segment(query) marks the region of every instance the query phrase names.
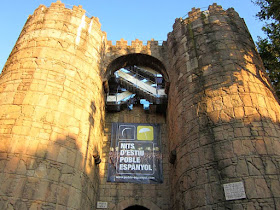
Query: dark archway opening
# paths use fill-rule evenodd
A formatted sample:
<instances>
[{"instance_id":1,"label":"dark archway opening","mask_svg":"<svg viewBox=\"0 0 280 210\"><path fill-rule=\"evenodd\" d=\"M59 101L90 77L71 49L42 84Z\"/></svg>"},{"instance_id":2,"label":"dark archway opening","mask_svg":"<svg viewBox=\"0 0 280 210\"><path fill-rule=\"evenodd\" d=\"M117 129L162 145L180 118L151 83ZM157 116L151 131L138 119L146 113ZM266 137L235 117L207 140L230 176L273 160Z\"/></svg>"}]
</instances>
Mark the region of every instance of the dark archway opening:
<instances>
[{"instance_id":1,"label":"dark archway opening","mask_svg":"<svg viewBox=\"0 0 280 210\"><path fill-rule=\"evenodd\" d=\"M131 53L133 54L129 54L121 56L112 61L108 66L105 73L104 77L104 81L109 79L112 74L117 70L125 67L137 65L135 66L145 66L153 69L163 75L164 80L169 84L169 80L166 69L162 62L156 58L152 56L144 54L138 53Z\"/></svg>"},{"instance_id":2,"label":"dark archway opening","mask_svg":"<svg viewBox=\"0 0 280 210\"><path fill-rule=\"evenodd\" d=\"M158 112L165 113L167 102L167 94L169 83L165 67L159 60L151 56L143 54L128 54L120 57L111 62L107 69L104 82L105 88L107 94L106 99L106 111L120 111L127 107L131 111L134 105L142 105L145 110L149 110L151 107Z\"/></svg>"},{"instance_id":3,"label":"dark archway opening","mask_svg":"<svg viewBox=\"0 0 280 210\"><path fill-rule=\"evenodd\" d=\"M132 205L134 206L131 206L127 208L123 209L126 210L149 210L149 209L142 206L136 205Z\"/></svg>"}]
</instances>

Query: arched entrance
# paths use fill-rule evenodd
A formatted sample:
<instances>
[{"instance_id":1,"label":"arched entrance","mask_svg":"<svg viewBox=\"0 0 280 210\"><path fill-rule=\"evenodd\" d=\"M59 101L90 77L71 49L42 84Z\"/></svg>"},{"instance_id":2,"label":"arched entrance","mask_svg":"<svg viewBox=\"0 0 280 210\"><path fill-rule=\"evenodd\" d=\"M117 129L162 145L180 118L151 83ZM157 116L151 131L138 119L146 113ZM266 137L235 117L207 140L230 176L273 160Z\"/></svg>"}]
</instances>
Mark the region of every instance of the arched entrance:
<instances>
[{"instance_id":1,"label":"arched entrance","mask_svg":"<svg viewBox=\"0 0 280 210\"><path fill-rule=\"evenodd\" d=\"M133 206L128 207L123 210L150 210L148 208L141 206L137 205L133 205Z\"/></svg>"},{"instance_id":2,"label":"arched entrance","mask_svg":"<svg viewBox=\"0 0 280 210\"><path fill-rule=\"evenodd\" d=\"M120 202L113 207L112 210L132 210L136 209L143 210L161 210L161 208L151 201L147 199L142 199L136 200L132 198L131 199L127 199ZM168 208L163 208L166 209L170 209Z\"/></svg>"},{"instance_id":3,"label":"arched entrance","mask_svg":"<svg viewBox=\"0 0 280 210\"><path fill-rule=\"evenodd\" d=\"M160 112L165 112L167 101L167 93L169 85L169 81L166 69L162 62L156 58L149 55L138 53L133 53L118 57L108 65L104 78L105 89L107 94L106 101L106 110L111 111L120 111L127 107L132 110L133 104L142 104L145 110L151 103Z\"/></svg>"},{"instance_id":4,"label":"arched entrance","mask_svg":"<svg viewBox=\"0 0 280 210\"><path fill-rule=\"evenodd\" d=\"M169 199L169 178L167 175L170 171L167 163L168 159L166 154L168 154L167 142L168 134L167 136L166 116L165 111L162 112L157 108L163 105L151 100L153 96L149 93L148 101L152 101L149 111L143 108L142 104L136 103L131 110L125 107L118 110L108 110L109 104L106 102L106 108L105 119L107 135L106 141L108 141L103 148L104 156L108 158L108 168L104 166L105 170L102 182L100 186L102 189L115 189L108 192L105 190L101 192L100 196L104 199L110 198L117 201L112 203L112 209L117 210L144 209L143 210L151 209L155 210L168 209L168 203L164 201ZM117 175L120 172L114 173L118 166L116 161L118 157L114 155L117 150L111 143L115 141L115 134L112 123L127 124L140 124L152 126L157 123L160 130L159 134L160 138L161 146L155 149L155 159L155 165L153 162L153 168L156 168L155 173L149 176L143 173L143 177L140 172L136 175L141 177L147 184L143 184L130 182L125 183L125 180L119 181ZM131 88L125 81L121 81L122 83L113 82L111 78L114 77L114 73L117 72L119 77L126 74L132 76L131 72L137 70L139 75L133 78L137 79L143 76L150 79L150 82L154 81L150 74L161 74L165 84L161 85L159 89L168 85L169 81L166 69L162 61L150 55L139 53L131 53L133 54L122 55L109 61L106 67L106 72L103 77L104 85L107 85L112 94L119 93L118 98L125 90L113 92L115 90L125 89L133 94L136 94L135 99L139 102L138 98L146 97L148 93L140 92L139 87ZM148 152L145 146L141 147L148 158ZM118 83L121 87L113 89ZM158 179L158 177L163 177L163 170L165 174L163 179ZM158 164L162 158L162 165ZM155 177L158 171L160 176ZM150 142L140 141L148 144ZM123 72L118 72L121 68ZM150 68L156 72L150 71ZM108 91L106 97L109 96ZM167 96L167 91L163 91L165 92ZM100 166L102 167L103 161ZM132 175L128 174L127 177ZM134 138L130 142L134 141ZM156 137L153 142L155 142ZM108 151L111 153L106 153Z\"/></svg>"},{"instance_id":5,"label":"arched entrance","mask_svg":"<svg viewBox=\"0 0 280 210\"><path fill-rule=\"evenodd\" d=\"M106 71L104 77L103 76L104 80L105 81L109 79L111 74L115 71L119 69L124 67L136 65L139 66L144 66L149 67L162 74L166 82L169 83L169 80L166 68L162 62L156 58L150 55L139 53L132 53L130 54L124 55L117 58L110 62L111 63L107 66Z\"/></svg>"}]
</instances>

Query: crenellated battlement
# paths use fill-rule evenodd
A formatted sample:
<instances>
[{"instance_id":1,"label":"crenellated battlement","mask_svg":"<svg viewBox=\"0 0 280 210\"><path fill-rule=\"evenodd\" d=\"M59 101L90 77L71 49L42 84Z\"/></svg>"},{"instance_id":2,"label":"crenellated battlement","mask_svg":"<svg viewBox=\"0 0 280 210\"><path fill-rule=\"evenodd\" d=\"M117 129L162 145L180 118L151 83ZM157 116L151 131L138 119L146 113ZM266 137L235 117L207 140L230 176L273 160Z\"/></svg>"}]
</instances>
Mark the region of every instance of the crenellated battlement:
<instances>
[{"instance_id":1,"label":"crenellated battlement","mask_svg":"<svg viewBox=\"0 0 280 210\"><path fill-rule=\"evenodd\" d=\"M142 43L144 42L138 39L132 40L130 45L129 45L127 40L124 40L123 38L119 40L117 40L115 45L113 45L111 40L107 41L107 45L108 47L117 48L129 48L127 47L135 48L148 47L153 47L158 46L156 47L160 47L163 46L158 43L160 42L153 39L147 41L146 45Z\"/></svg>"},{"instance_id":2,"label":"crenellated battlement","mask_svg":"<svg viewBox=\"0 0 280 210\"><path fill-rule=\"evenodd\" d=\"M106 48L106 59L103 60L104 69L115 59L125 55L138 53L141 54L150 55L164 63L167 60L164 54L164 50L167 42L163 42L161 46L159 43L160 42L153 39L152 39L146 42L146 43L141 40L137 39L134 40L130 43L122 38L122 39L118 40L114 46L111 41L107 41Z\"/></svg>"},{"instance_id":3,"label":"crenellated battlement","mask_svg":"<svg viewBox=\"0 0 280 210\"><path fill-rule=\"evenodd\" d=\"M179 22L190 23L204 16L215 15L219 14L220 15L229 15L234 16L240 18L237 12L232 8L230 8L226 10L223 9L221 5L217 5L217 3L214 3L208 7L208 10L203 11L202 12L200 8L191 8L193 9L189 12L188 13L188 17L184 19L180 18L178 18L175 20L175 24Z\"/></svg>"},{"instance_id":4,"label":"crenellated battlement","mask_svg":"<svg viewBox=\"0 0 280 210\"><path fill-rule=\"evenodd\" d=\"M81 19L83 19L84 23L85 23L83 29L88 31L90 33L93 27L93 25L98 28L100 29L101 28L101 24L98 17L88 17L86 14L86 10L83 9L81 5L77 6L73 6L72 9L66 7L66 5L59 0L57 2L51 3L50 7L46 7L45 5L39 5L39 7L34 11L33 15L29 15L27 23L26 27L27 26L33 24L32 17L37 16L35 17L45 14L48 15L48 19L51 20L51 19L56 20L64 21L66 20L74 24L79 25L81 24ZM34 18L36 19L33 21L38 21L38 18ZM69 16L69 18L66 17Z\"/></svg>"},{"instance_id":5,"label":"crenellated battlement","mask_svg":"<svg viewBox=\"0 0 280 210\"><path fill-rule=\"evenodd\" d=\"M65 4L63 3L59 0L56 1L58 2L54 2L50 4L52 5L49 7L54 8L65 8ZM83 8L81 6L78 7ZM77 7L76 5L75 7Z\"/></svg>"},{"instance_id":6,"label":"crenellated battlement","mask_svg":"<svg viewBox=\"0 0 280 210\"><path fill-rule=\"evenodd\" d=\"M252 39L244 21L232 7L226 10L215 3L204 10L192 8L187 17L177 18L166 41L136 39L131 41L121 39L115 42L108 41L97 17L88 17L82 6L70 6L58 0L48 7L41 5L30 15L0 76L0 209L98 209L103 205L108 209L130 209L134 206L142 206L146 209L241 209L253 209L261 207L268 209L280 209L280 171L280 107ZM156 171L155 160L162 166L163 183L155 185L157 177L142 170L127 170L129 174L119 172L125 170L124 166L138 162L135 149L139 149L143 145L143 160ZM146 132L156 139L150 141L138 139L141 130L136 128L136 123L145 125ZM119 150L116 138L137 145L133 150ZM143 98L152 103L148 111L141 109ZM136 159L125 161L121 169L117 160L130 158L133 152ZM168 97L166 106L161 99L163 87ZM148 129L150 124L158 124L160 132ZM113 72L126 67L130 72L121 71L118 75ZM138 184L117 183L133 180ZM115 122L122 123L123 128L115 126ZM160 137L161 149L155 140ZM139 183L154 181L153 185ZM108 172L116 173L108 179ZM120 106L129 108L121 111ZM125 152L123 157L119 151ZM112 113L111 105L115 107ZM233 195L228 200L227 195Z\"/></svg>"},{"instance_id":7,"label":"crenellated battlement","mask_svg":"<svg viewBox=\"0 0 280 210\"><path fill-rule=\"evenodd\" d=\"M192 8L192 11L188 12L188 17L190 18L194 18L192 19L197 18L198 18L201 13L201 12L200 8Z\"/></svg>"},{"instance_id":8,"label":"crenellated battlement","mask_svg":"<svg viewBox=\"0 0 280 210\"><path fill-rule=\"evenodd\" d=\"M221 5L217 5L217 3L213 3L212 5L209 5L208 10L213 11L219 11L223 10L222 6Z\"/></svg>"},{"instance_id":9,"label":"crenellated battlement","mask_svg":"<svg viewBox=\"0 0 280 210\"><path fill-rule=\"evenodd\" d=\"M193 24L192 28L197 28L201 27L206 24L229 24L230 20L233 21L239 25L238 28L243 30L247 30L248 31L247 27L242 18L240 18L239 14L232 8L225 10L219 5L216 4L218 3L214 3L208 7L208 10L201 11L201 9L199 8L193 8L191 9L193 10L188 13L188 17L184 18L177 18L175 19L175 23L173 25L173 32L169 33L168 36L169 37L177 33L178 36L181 36L183 31L181 30L186 26L184 25Z\"/></svg>"},{"instance_id":10,"label":"crenellated battlement","mask_svg":"<svg viewBox=\"0 0 280 210\"><path fill-rule=\"evenodd\" d=\"M127 40L122 39L117 41L115 45L112 44L112 41L107 41L107 52L109 52L109 54L114 53L115 56L119 56L131 53L140 53L150 55L152 55L160 60L164 60L162 56L162 50L163 52L165 42L163 42L161 46L159 43L160 42L153 39L150 40L145 43L141 40L137 39L134 40L129 44Z\"/></svg>"}]
</instances>

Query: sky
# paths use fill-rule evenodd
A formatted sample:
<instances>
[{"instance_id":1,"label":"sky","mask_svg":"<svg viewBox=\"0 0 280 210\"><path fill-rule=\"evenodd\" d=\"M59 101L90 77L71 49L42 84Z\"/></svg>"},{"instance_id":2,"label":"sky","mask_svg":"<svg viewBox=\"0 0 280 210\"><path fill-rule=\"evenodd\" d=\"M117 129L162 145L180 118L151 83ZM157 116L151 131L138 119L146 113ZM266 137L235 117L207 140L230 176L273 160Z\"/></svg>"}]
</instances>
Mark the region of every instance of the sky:
<instances>
[{"instance_id":1,"label":"sky","mask_svg":"<svg viewBox=\"0 0 280 210\"><path fill-rule=\"evenodd\" d=\"M168 33L172 31L172 27L176 19L181 17L186 18L189 11L194 7L199 8L203 11L208 9L208 6L213 4L214 2L226 9L233 7L245 21L254 40L256 41L258 36L265 37L261 29L264 23L258 20L255 15L259 11L259 7L255 5L249 0L161 0L62 0L68 9L75 5L81 5L86 11L88 17L97 16L101 24L101 29L107 33L107 39L114 42L123 38L130 44L131 40L139 39L145 43L153 38L159 41L166 41ZM46 5L48 8L52 2L56 2L56 0L5 0L1 2L0 17L0 73L4 65L17 40L20 33L29 15L33 14L34 10L41 4Z\"/></svg>"}]
</instances>

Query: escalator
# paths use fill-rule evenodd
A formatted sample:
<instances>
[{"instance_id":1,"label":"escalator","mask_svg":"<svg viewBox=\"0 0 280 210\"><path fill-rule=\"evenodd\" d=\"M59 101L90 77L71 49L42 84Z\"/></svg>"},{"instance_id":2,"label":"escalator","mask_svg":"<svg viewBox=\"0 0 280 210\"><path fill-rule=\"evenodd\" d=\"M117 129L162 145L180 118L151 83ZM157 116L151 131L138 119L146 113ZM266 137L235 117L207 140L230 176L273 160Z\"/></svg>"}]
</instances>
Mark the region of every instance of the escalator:
<instances>
[{"instance_id":1,"label":"escalator","mask_svg":"<svg viewBox=\"0 0 280 210\"><path fill-rule=\"evenodd\" d=\"M162 75L151 69L141 67L133 66L128 68L123 68L115 72L113 76L109 81L109 93L107 96L106 104L108 109L112 111L120 111L126 105L128 106L136 102L140 99L145 99L149 104L158 105L166 105L167 101L167 96L165 92L164 85L164 81Z\"/></svg>"}]
</instances>

